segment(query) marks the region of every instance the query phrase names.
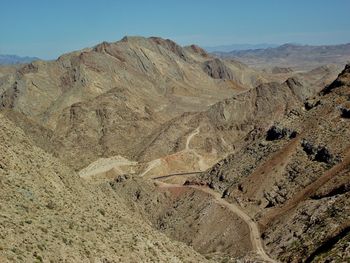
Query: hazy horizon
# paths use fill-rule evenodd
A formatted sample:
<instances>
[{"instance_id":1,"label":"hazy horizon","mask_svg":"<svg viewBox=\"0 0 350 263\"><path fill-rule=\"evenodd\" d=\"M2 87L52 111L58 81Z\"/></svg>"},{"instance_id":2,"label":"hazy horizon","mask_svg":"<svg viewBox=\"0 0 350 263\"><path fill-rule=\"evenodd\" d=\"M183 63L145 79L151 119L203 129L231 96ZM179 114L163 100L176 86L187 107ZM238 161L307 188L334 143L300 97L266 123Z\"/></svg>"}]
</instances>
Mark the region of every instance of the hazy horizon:
<instances>
[{"instance_id":1,"label":"hazy horizon","mask_svg":"<svg viewBox=\"0 0 350 263\"><path fill-rule=\"evenodd\" d=\"M289 43L293 43L313 45L323 45L344 44L350 42L350 22L347 18L347 12L350 8L350 2L345 0L325 1L310 0L306 2L300 0L287 3L273 0L263 1L252 0L245 2L222 0L214 3L210 1L190 2L182 0L174 2L168 1L140 1L132 0L127 2L103 0L99 2L78 0L73 2L66 0L58 2L50 2L39 0L30 2L21 0L14 3L9 1L2 4L2 13L0 27L0 54L12 54L22 56L33 56L45 59L53 59L62 54L71 51L93 46L103 41L114 42L126 35L153 36L158 36L171 39L182 45L197 44L203 47L209 47L246 44L253 45L267 43L278 45Z\"/></svg>"}]
</instances>

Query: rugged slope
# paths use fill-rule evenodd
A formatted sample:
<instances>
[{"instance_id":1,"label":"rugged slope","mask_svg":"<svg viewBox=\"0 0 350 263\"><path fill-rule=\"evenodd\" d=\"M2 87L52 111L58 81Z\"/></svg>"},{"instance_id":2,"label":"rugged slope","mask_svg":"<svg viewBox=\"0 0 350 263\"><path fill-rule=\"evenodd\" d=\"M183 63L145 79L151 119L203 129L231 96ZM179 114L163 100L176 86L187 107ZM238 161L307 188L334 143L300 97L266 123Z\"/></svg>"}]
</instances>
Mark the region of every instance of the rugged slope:
<instances>
[{"instance_id":1,"label":"rugged slope","mask_svg":"<svg viewBox=\"0 0 350 263\"><path fill-rule=\"evenodd\" d=\"M163 124L160 128L153 131L139 142L135 138L133 147L136 154L132 160L139 160L138 165L130 164L129 169L125 169L126 164L122 170L140 174L143 176L150 177L179 172L204 171L225 156L233 151L237 151L266 131L274 121L280 120L294 108L301 107L305 98L310 94L314 94L313 90L302 85L298 80L292 78L281 84L275 82L260 85L255 88L212 105L206 111L185 113ZM113 159L97 161L93 166L100 166L99 171L108 172L105 176L110 177L115 171L119 173L120 163L117 158L113 167ZM91 174L88 167L82 174ZM100 177L104 175L100 173Z\"/></svg>"},{"instance_id":2,"label":"rugged slope","mask_svg":"<svg viewBox=\"0 0 350 263\"><path fill-rule=\"evenodd\" d=\"M128 208L121 197L109 185L95 186L88 185L69 168L65 166L58 160L34 145L32 141L28 139L22 130L18 128L0 113L0 180L1 188L0 195L1 199L0 230L0 262L7 262L137 262L206 262L204 258L182 243L172 241L162 234L154 230L146 220Z\"/></svg>"},{"instance_id":3,"label":"rugged slope","mask_svg":"<svg viewBox=\"0 0 350 263\"><path fill-rule=\"evenodd\" d=\"M191 139L191 148L195 150L201 156L207 157L209 166L213 165L218 159L247 143L245 140L252 140L260 133L264 132L275 120L279 120L293 108L297 105L302 105L302 101L297 95L298 91L302 93L307 91L301 84L291 79L282 84L274 83L263 84L247 92L235 96L210 106L208 110L197 113L188 113L181 116L164 125L162 130L156 131L149 140L150 144L144 143L138 147L142 150L139 157L143 160L152 160L164 156L170 152L169 161L179 160L182 156L177 154L185 147L186 138L198 128L198 133ZM191 170L202 170L197 166Z\"/></svg>"},{"instance_id":4,"label":"rugged slope","mask_svg":"<svg viewBox=\"0 0 350 263\"><path fill-rule=\"evenodd\" d=\"M139 145L142 155L138 157L151 161L140 176L152 177L174 172L181 172L187 169L202 170L201 162L206 163L208 167L215 163L217 158L225 153L240 150L266 132L273 122L282 120L287 115L293 114L293 109L303 107L303 94L309 91L294 79L290 79L283 84L273 83L263 84L246 92L212 105L208 110L198 113L187 113L171 121L150 140L152 143ZM119 172L123 165L129 165L135 169L136 165L125 160L117 159L107 159L94 163L80 173L85 179L88 174L89 180L95 184L109 180L113 181L113 186L129 200L131 206L136 206L137 211L141 210L154 226L172 238L179 240L191 245L199 252L209 258L218 259L231 258L229 262L233 262L239 258L251 258L252 246L248 238L249 234L247 226L237 215L216 204L205 194L188 189L178 188L169 188L171 199L166 199L154 194L158 190L153 186L143 187L137 184L137 179L129 179L124 176L113 179ZM223 224L215 224L219 219ZM173 153L167 156L167 152ZM176 181L182 181L179 177Z\"/></svg>"},{"instance_id":5,"label":"rugged slope","mask_svg":"<svg viewBox=\"0 0 350 263\"><path fill-rule=\"evenodd\" d=\"M284 262L294 262L305 261L326 262L327 258L342 261L349 258L349 248L348 244L350 216L349 197L350 169L349 162L349 142L350 138L348 112L349 104L348 99L350 92L350 66L348 65L334 82L323 90L320 94L305 104L305 108L297 107L278 122L274 123L265 135L258 138L245 147L224 159L207 172L204 178L208 180L232 202L237 202L247 209L260 222L263 235L269 253Z\"/></svg>"},{"instance_id":6,"label":"rugged slope","mask_svg":"<svg viewBox=\"0 0 350 263\"><path fill-rule=\"evenodd\" d=\"M173 239L181 241L189 245L207 258L215 260L215 262L236 262L237 259L247 259L255 257L249 237L249 228L238 216L227 209L217 202L209 195L204 192L192 188L170 185L158 182L155 184L146 184L138 177L124 176L120 176L110 182L113 188L118 192L122 194L127 201L129 206L144 215L144 217L151 221L154 227Z\"/></svg>"}]
</instances>

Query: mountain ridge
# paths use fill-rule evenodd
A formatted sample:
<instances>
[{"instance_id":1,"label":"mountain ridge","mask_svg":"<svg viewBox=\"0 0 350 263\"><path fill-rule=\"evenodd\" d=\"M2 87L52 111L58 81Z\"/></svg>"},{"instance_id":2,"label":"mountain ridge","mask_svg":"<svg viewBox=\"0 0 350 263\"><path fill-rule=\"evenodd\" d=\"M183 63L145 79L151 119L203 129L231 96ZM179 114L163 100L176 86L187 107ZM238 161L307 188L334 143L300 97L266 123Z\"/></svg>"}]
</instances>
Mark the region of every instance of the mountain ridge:
<instances>
[{"instance_id":1,"label":"mountain ridge","mask_svg":"<svg viewBox=\"0 0 350 263\"><path fill-rule=\"evenodd\" d=\"M0 90L0 108L11 109L28 117L53 133L59 141L70 134L76 139L92 140L90 146L95 145L94 151L98 151L102 155L113 155L117 151L130 158L134 154L128 145L132 134L135 140L140 140L162 123L185 112L198 111L217 101L262 82L266 82L261 73L231 61L224 61L226 71L231 73L229 79L225 77L215 78L207 74L203 68L206 61L215 60L197 47L183 48L172 41L159 38L125 37L120 41L112 43L103 42L91 48L64 54L54 61L37 61L19 68L15 74L4 75ZM121 122L132 130L120 129ZM111 138L116 136L121 136L119 141ZM92 161L85 157L85 165ZM220 69L213 67L212 72ZM64 143L58 146L65 148ZM74 154L77 158L82 155Z\"/></svg>"}]
</instances>

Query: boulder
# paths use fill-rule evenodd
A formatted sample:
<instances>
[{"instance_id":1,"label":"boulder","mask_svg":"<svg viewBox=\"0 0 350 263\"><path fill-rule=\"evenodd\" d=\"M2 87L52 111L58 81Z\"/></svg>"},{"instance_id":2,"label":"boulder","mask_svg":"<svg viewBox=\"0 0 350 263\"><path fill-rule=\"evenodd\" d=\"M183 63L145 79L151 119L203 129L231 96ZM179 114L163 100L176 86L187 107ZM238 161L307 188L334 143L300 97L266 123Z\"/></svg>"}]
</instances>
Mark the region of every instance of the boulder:
<instances>
[{"instance_id":1,"label":"boulder","mask_svg":"<svg viewBox=\"0 0 350 263\"><path fill-rule=\"evenodd\" d=\"M346 108L340 108L341 112L341 117L344 118L350 118L350 109Z\"/></svg>"},{"instance_id":2,"label":"boulder","mask_svg":"<svg viewBox=\"0 0 350 263\"><path fill-rule=\"evenodd\" d=\"M282 128L274 125L267 131L266 140L270 141L277 140L285 138L289 138L291 139L296 137L297 133L297 132L291 129L287 128Z\"/></svg>"},{"instance_id":3,"label":"boulder","mask_svg":"<svg viewBox=\"0 0 350 263\"><path fill-rule=\"evenodd\" d=\"M306 110L310 110L316 107L321 104L321 101L320 100L310 99L311 100L307 100L304 104L304 106Z\"/></svg>"},{"instance_id":4,"label":"boulder","mask_svg":"<svg viewBox=\"0 0 350 263\"><path fill-rule=\"evenodd\" d=\"M320 147L318 147L316 154L314 158L316 161L320 162L329 163L327 164L333 163L333 157L332 155L326 147L322 146Z\"/></svg>"},{"instance_id":5,"label":"boulder","mask_svg":"<svg viewBox=\"0 0 350 263\"><path fill-rule=\"evenodd\" d=\"M222 198L225 198L230 196L230 191L227 189L225 189L222 195Z\"/></svg>"},{"instance_id":6,"label":"boulder","mask_svg":"<svg viewBox=\"0 0 350 263\"><path fill-rule=\"evenodd\" d=\"M329 164L334 164L336 161L336 159L326 147L321 145L318 146L311 143L306 140L304 140L303 139L302 144L303 149L305 152L312 160Z\"/></svg>"}]
</instances>

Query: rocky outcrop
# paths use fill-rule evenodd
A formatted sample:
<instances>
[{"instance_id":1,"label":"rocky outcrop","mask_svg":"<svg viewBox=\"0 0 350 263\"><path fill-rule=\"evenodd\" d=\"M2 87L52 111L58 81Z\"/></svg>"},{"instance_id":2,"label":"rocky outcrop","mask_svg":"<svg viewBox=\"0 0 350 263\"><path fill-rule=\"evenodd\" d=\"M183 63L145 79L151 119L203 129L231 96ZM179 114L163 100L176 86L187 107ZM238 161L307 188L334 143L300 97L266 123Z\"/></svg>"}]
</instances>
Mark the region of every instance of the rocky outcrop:
<instances>
[{"instance_id":1,"label":"rocky outcrop","mask_svg":"<svg viewBox=\"0 0 350 263\"><path fill-rule=\"evenodd\" d=\"M329 164L334 164L336 160L336 159L329 151L325 146L319 145L317 146L306 140L303 140L301 144L302 147L306 154L312 159L319 162L323 162Z\"/></svg>"},{"instance_id":2,"label":"rocky outcrop","mask_svg":"<svg viewBox=\"0 0 350 263\"><path fill-rule=\"evenodd\" d=\"M205 50L197 45L193 45L195 44L191 45L184 48L196 54L198 54L204 58L209 58L210 56Z\"/></svg>"},{"instance_id":3,"label":"rocky outcrop","mask_svg":"<svg viewBox=\"0 0 350 263\"><path fill-rule=\"evenodd\" d=\"M274 74L288 73L293 72L293 69L289 67L273 67L271 72Z\"/></svg>"},{"instance_id":4,"label":"rocky outcrop","mask_svg":"<svg viewBox=\"0 0 350 263\"><path fill-rule=\"evenodd\" d=\"M202 170L200 177L184 183L212 188L228 201L239 204L260 225L266 248L271 256L280 261L300 261L308 257L310 261L333 256L343 260L348 247L349 197L349 162L350 123L347 119L350 83L348 66L339 76L333 87L319 95L312 94L317 89L299 75L284 82L268 82L258 73L239 62L215 59L196 46L184 48L169 40L158 38L127 37L116 43L102 43L92 48L67 54L52 62L36 62L13 70L8 78L0 77L0 153L1 215L0 261L23 261L28 258L44 262L65 260L76 262L91 260L106 262L118 261L169 262L173 259L185 259L191 262L206 262L204 258L184 243L219 262L228 257L244 257L251 248L248 226L215 202L204 192L196 193L193 188L176 187L158 188L154 181L148 182L143 178L125 174L153 169L152 175L177 170ZM98 173L100 181L89 174L84 181L73 172L92 162ZM124 158L103 158L121 155L130 158L132 162ZM121 166L113 166L118 159ZM105 170L98 170L103 162ZM39 241L37 249L31 246ZM130 168L120 168L131 164Z\"/></svg>"},{"instance_id":5,"label":"rocky outcrop","mask_svg":"<svg viewBox=\"0 0 350 263\"><path fill-rule=\"evenodd\" d=\"M235 77L233 77L233 73L231 71L225 64L222 60L218 59L213 59L215 60L210 60L205 62L203 66L203 70L211 77L215 79L224 79L231 80Z\"/></svg>"},{"instance_id":6,"label":"rocky outcrop","mask_svg":"<svg viewBox=\"0 0 350 263\"><path fill-rule=\"evenodd\" d=\"M274 82L260 85L254 89L213 105L208 111L208 114L214 123L221 124L224 126L232 125L237 126L253 126L267 129L270 122L276 121L292 110L293 108L297 108L301 105L298 97L293 94L286 83L281 84Z\"/></svg>"},{"instance_id":7,"label":"rocky outcrop","mask_svg":"<svg viewBox=\"0 0 350 263\"><path fill-rule=\"evenodd\" d=\"M350 73L350 64L347 64L343 70L338 76L336 80L326 87L320 92L321 95L325 95L340 87L349 85Z\"/></svg>"},{"instance_id":8,"label":"rocky outcrop","mask_svg":"<svg viewBox=\"0 0 350 263\"><path fill-rule=\"evenodd\" d=\"M38 71L38 64L36 63L37 64L32 63L28 63L30 64L27 64L20 68L18 71L19 75L20 74L37 73Z\"/></svg>"},{"instance_id":9,"label":"rocky outcrop","mask_svg":"<svg viewBox=\"0 0 350 263\"><path fill-rule=\"evenodd\" d=\"M320 105L321 105L321 101L318 99L308 99L304 104L304 106L306 110L310 110Z\"/></svg>"},{"instance_id":10,"label":"rocky outcrop","mask_svg":"<svg viewBox=\"0 0 350 263\"><path fill-rule=\"evenodd\" d=\"M242 65L226 62L229 81L214 79L202 70L203 63L209 59L205 51L196 46L184 48L169 39L134 37L125 37L120 41L112 43L104 42L93 47L60 56L56 61L39 61L16 69L5 79L0 79L0 109L10 109L27 117L33 123L53 133L47 144L52 144L53 154L62 157L66 163L78 170L100 157L107 157L120 154L132 159L144 155L151 151L159 155L149 154L156 158L173 152L189 128L181 125L176 128L181 127L173 145L158 145L155 141L160 132L167 126L169 121L174 120L186 112L196 113L207 110L209 106L232 96L239 91L244 91L254 86L257 80L264 82L259 73ZM145 147L153 144L156 150Z\"/></svg>"},{"instance_id":11,"label":"rocky outcrop","mask_svg":"<svg viewBox=\"0 0 350 263\"><path fill-rule=\"evenodd\" d=\"M289 138L291 139L296 137L297 136L297 132L291 129L283 127L283 128L274 125L267 131L266 140L270 141L277 140L284 138Z\"/></svg>"},{"instance_id":12,"label":"rocky outcrop","mask_svg":"<svg viewBox=\"0 0 350 263\"><path fill-rule=\"evenodd\" d=\"M157 37L152 37L149 39L153 41L157 44L160 45L165 48L172 52L185 61L189 61L191 60L186 54L184 49L176 43L173 41L169 39L164 40L164 39Z\"/></svg>"},{"instance_id":13,"label":"rocky outcrop","mask_svg":"<svg viewBox=\"0 0 350 263\"><path fill-rule=\"evenodd\" d=\"M286 84L291 90L301 101L305 101L308 98L316 94L316 90L308 85L301 84L303 83L297 78L293 77L294 78L289 78L286 80Z\"/></svg>"},{"instance_id":14,"label":"rocky outcrop","mask_svg":"<svg viewBox=\"0 0 350 263\"><path fill-rule=\"evenodd\" d=\"M341 113L341 117L344 118L348 119L349 117L350 119L350 109L349 109L346 107L341 107L340 109Z\"/></svg>"}]
</instances>

